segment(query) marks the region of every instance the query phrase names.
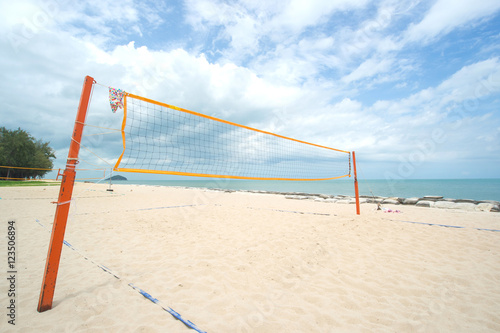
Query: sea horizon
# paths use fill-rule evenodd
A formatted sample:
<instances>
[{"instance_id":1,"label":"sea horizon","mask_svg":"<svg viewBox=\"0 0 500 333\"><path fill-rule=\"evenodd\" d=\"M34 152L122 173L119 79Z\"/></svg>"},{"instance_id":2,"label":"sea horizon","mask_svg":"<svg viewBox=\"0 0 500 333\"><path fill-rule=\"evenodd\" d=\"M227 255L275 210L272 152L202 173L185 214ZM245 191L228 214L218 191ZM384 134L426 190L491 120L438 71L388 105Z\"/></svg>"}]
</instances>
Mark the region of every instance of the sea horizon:
<instances>
[{"instance_id":1,"label":"sea horizon","mask_svg":"<svg viewBox=\"0 0 500 333\"><path fill-rule=\"evenodd\" d=\"M400 179L396 180L378 179L358 179L360 196L400 197L404 198L417 197L422 197L430 195L453 199L467 199L479 201L486 200L500 201L500 178L482 179ZM124 181L111 180L111 184L121 184L188 187L213 189L234 190L286 192L294 192L318 194L354 196L354 180L352 176L351 178L323 181L280 181L246 180L216 178L198 179L163 179L145 180L131 179ZM100 183L110 183L107 179Z\"/></svg>"}]
</instances>

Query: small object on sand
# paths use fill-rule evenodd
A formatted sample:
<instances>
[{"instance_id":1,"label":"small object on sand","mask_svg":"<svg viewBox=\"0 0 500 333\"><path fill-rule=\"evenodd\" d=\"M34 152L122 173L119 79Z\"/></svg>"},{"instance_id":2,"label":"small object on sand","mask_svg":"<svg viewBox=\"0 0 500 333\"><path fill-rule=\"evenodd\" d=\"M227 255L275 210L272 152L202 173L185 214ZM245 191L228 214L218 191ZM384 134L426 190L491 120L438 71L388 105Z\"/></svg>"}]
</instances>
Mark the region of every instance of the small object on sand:
<instances>
[{"instance_id":1,"label":"small object on sand","mask_svg":"<svg viewBox=\"0 0 500 333\"><path fill-rule=\"evenodd\" d=\"M385 208L383 209L384 213L400 213L402 212L398 210L394 210Z\"/></svg>"}]
</instances>

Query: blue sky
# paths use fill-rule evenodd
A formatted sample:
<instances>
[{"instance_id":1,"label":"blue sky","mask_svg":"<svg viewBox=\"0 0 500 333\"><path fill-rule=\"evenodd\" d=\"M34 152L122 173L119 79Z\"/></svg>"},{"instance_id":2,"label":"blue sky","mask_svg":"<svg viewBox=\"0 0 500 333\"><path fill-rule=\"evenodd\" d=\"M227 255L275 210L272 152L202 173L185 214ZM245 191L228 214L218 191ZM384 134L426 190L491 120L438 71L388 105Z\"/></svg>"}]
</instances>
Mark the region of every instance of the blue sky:
<instances>
[{"instance_id":1,"label":"blue sky","mask_svg":"<svg viewBox=\"0 0 500 333\"><path fill-rule=\"evenodd\" d=\"M500 178L500 4L499 0L375 1L323 1L319 0L297 1L120 1L82 1L70 4L54 0L0 2L0 65L3 79L0 85L0 125L13 129L19 127L52 144L57 153L56 167L64 166L83 79L88 74L98 82L161 101L299 139L356 152L363 177L383 179L430 178ZM93 137L88 146L109 161L117 158L112 139ZM112 126L119 121L103 104L102 113L90 117L95 124ZM93 159L92 164L101 165L101 161Z\"/></svg>"}]
</instances>

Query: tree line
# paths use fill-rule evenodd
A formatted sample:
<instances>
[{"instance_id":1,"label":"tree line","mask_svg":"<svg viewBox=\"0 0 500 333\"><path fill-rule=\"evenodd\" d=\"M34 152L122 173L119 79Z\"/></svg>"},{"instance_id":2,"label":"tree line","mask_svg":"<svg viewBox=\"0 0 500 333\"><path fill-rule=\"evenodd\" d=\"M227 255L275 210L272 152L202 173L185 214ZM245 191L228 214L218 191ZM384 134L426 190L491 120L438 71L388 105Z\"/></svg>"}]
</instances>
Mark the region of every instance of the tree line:
<instances>
[{"instance_id":1,"label":"tree line","mask_svg":"<svg viewBox=\"0 0 500 333\"><path fill-rule=\"evenodd\" d=\"M4 127L0 127L0 166L7 166L29 168L52 169L53 165L52 159L55 159L55 151L49 146L49 142L45 142L36 139L26 131L19 128L16 130L9 130ZM46 173L51 170L35 170L27 169L3 168L0 168L0 177L17 178L43 178Z\"/></svg>"}]
</instances>

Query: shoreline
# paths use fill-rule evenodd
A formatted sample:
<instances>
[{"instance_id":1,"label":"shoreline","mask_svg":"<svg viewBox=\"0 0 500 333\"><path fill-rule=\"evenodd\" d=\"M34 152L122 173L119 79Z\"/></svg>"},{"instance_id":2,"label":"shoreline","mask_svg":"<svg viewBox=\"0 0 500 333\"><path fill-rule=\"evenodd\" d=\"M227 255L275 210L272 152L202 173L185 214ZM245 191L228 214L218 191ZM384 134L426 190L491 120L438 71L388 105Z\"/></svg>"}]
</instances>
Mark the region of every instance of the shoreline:
<instances>
[{"instance_id":1,"label":"shoreline","mask_svg":"<svg viewBox=\"0 0 500 333\"><path fill-rule=\"evenodd\" d=\"M457 199L470 199L476 201L495 201L500 202L500 179L432 180L407 180L389 181L380 179L378 180L359 180L359 194L367 197L374 197L391 198L395 197L406 198L422 197L431 195ZM135 184L175 186L205 188L213 188L233 190L260 190L272 192L297 192L311 194L341 195L354 196L354 185L352 179L342 179L333 181L313 182L259 181L224 179L204 179L164 180L159 179L155 180L137 180L119 181L115 184Z\"/></svg>"},{"instance_id":2,"label":"shoreline","mask_svg":"<svg viewBox=\"0 0 500 333\"><path fill-rule=\"evenodd\" d=\"M408 198L360 195L360 204L377 204L378 206L387 205L396 205L424 207L428 208L451 209L470 211L496 212L500 212L500 201L490 200L457 199L445 198L442 196L428 195L421 197L414 197ZM280 191L252 190L239 189L241 190L218 188L198 187L170 185L134 184L130 184L118 183L111 186L129 185L159 187L164 187L184 189L191 189L215 191L229 193L244 193L267 194L285 196L286 199L299 200L310 200L327 203L352 204L356 203L354 196L344 195L335 195L315 193Z\"/></svg>"}]
</instances>

